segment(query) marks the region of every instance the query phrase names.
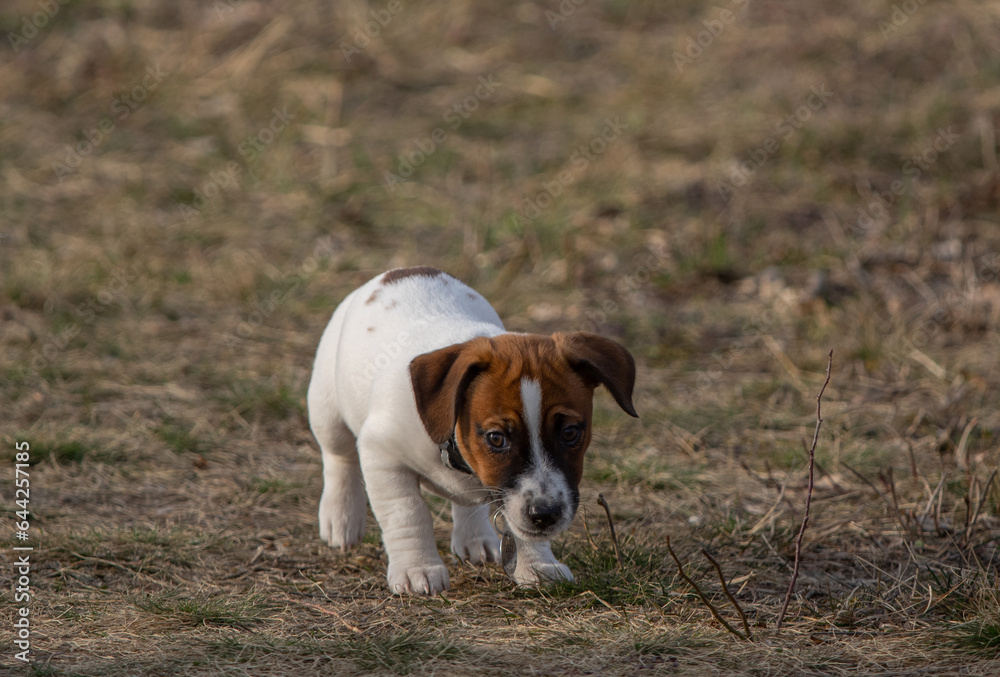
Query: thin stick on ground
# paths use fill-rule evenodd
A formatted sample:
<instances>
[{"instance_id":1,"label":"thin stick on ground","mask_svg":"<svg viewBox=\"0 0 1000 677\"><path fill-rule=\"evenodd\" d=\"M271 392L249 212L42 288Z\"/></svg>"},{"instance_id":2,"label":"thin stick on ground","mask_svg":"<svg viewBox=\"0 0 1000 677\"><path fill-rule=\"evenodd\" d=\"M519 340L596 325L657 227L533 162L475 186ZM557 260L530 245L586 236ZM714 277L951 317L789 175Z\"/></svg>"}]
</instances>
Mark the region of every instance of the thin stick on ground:
<instances>
[{"instance_id":1,"label":"thin stick on ground","mask_svg":"<svg viewBox=\"0 0 1000 677\"><path fill-rule=\"evenodd\" d=\"M669 553L677 565L678 571L682 579L693 589L695 593L710 611L715 619L727 629L731 633L741 639L748 641L752 641L748 636L744 636L735 629L723 618L715 607L707 598L696 583L684 572L682 564L671 546L669 536L666 537L666 545Z\"/></svg>"},{"instance_id":2,"label":"thin stick on ground","mask_svg":"<svg viewBox=\"0 0 1000 677\"><path fill-rule=\"evenodd\" d=\"M308 608L313 609L323 614L331 616L338 620L348 629L356 634L364 635L364 631L347 621L336 609L323 607L317 604L299 601L299 604Z\"/></svg>"},{"instance_id":3,"label":"thin stick on ground","mask_svg":"<svg viewBox=\"0 0 1000 677\"><path fill-rule=\"evenodd\" d=\"M748 641L753 641L751 630L746 616L738 602L729 590L723 573L720 566L707 550L703 548L702 552L717 572L724 593L739 615Z\"/></svg>"},{"instance_id":4,"label":"thin stick on ground","mask_svg":"<svg viewBox=\"0 0 1000 677\"><path fill-rule=\"evenodd\" d=\"M614 524L609 505L603 495L604 494L598 494L598 502L604 509L606 513L610 529L611 536L617 563L620 569L623 565L622 558Z\"/></svg>"},{"instance_id":5,"label":"thin stick on ground","mask_svg":"<svg viewBox=\"0 0 1000 677\"><path fill-rule=\"evenodd\" d=\"M780 633L784 618L799 574L802 540L808 524L814 483L815 451L822 422L821 407L822 397L830 380L832 366L833 350L829 350L828 363L825 380L817 396L816 421L813 440L808 455L808 480L804 515L794 542L794 560L792 576L776 623L776 632Z\"/></svg>"},{"instance_id":6,"label":"thin stick on ground","mask_svg":"<svg viewBox=\"0 0 1000 677\"><path fill-rule=\"evenodd\" d=\"M971 519L970 522L970 526L974 526L980 512L982 505L987 501L991 486L999 470L994 469L991 473L981 492Z\"/></svg>"}]
</instances>

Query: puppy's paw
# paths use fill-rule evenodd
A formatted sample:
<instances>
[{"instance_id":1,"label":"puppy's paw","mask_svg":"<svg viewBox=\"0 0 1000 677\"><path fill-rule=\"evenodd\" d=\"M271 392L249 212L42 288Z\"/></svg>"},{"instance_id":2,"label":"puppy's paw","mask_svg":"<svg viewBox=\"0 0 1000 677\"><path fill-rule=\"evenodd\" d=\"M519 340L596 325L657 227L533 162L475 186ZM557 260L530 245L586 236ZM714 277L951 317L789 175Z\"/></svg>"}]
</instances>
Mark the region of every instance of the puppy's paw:
<instances>
[{"instance_id":1,"label":"puppy's paw","mask_svg":"<svg viewBox=\"0 0 1000 677\"><path fill-rule=\"evenodd\" d=\"M514 582L520 585L533 585L541 583L548 583L566 581L571 582L575 580L569 568L561 562L554 560L550 562L544 561L518 561L513 577Z\"/></svg>"},{"instance_id":2,"label":"puppy's paw","mask_svg":"<svg viewBox=\"0 0 1000 677\"><path fill-rule=\"evenodd\" d=\"M489 516L489 505L464 506L460 504L452 503L453 525L451 539L451 551L459 560L466 561L476 565L486 562L498 562L500 558L500 542Z\"/></svg>"},{"instance_id":3,"label":"puppy's paw","mask_svg":"<svg viewBox=\"0 0 1000 677\"><path fill-rule=\"evenodd\" d=\"M443 563L421 566L401 566L390 563L388 571L387 580L390 590L395 594L405 594L436 595L448 589L450 584L448 571Z\"/></svg>"},{"instance_id":4,"label":"puppy's paw","mask_svg":"<svg viewBox=\"0 0 1000 677\"><path fill-rule=\"evenodd\" d=\"M474 565L478 565L488 562L500 562L500 543L497 537L484 536L457 542L453 534L451 546L452 551L459 560L468 562Z\"/></svg>"},{"instance_id":5,"label":"puppy's paw","mask_svg":"<svg viewBox=\"0 0 1000 677\"><path fill-rule=\"evenodd\" d=\"M352 497L325 491L320 501L319 520L319 528L320 538L331 546L345 550L360 542L364 536L366 530L367 514L366 506L363 495L360 501L351 501Z\"/></svg>"}]
</instances>

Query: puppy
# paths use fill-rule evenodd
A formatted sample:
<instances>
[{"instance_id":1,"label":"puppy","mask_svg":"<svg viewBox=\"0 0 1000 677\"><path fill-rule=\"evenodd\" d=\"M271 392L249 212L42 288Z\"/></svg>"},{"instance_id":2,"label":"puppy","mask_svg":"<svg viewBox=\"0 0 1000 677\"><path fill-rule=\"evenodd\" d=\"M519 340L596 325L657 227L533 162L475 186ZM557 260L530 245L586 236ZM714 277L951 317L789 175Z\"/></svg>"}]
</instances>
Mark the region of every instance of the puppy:
<instances>
[{"instance_id":1,"label":"puppy","mask_svg":"<svg viewBox=\"0 0 1000 677\"><path fill-rule=\"evenodd\" d=\"M308 392L309 424L322 450L324 485L319 511L320 538L343 550L361 541L366 527L366 496L379 523L388 559L387 583L394 593L436 594L449 588L449 574L437 551L430 512L420 493L422 488L452 501L453 527L450 546L455 555L474 564L500 560L500 541L490 519L490 505L495 503L516 545L516 567L510 575L519 584L574 578L567 567L553 556L549 541L569 526L578 507L584 453L591 439L592 397L596 385L603 384L626 414L637 416L631 399L636 369L631 354L616 342L589 332L561 333L547 336L506 332L496 312L481 295L441 270L421 266L387 271L351 293L336 310L321 339Z\"/></svg>"}]
</instances>

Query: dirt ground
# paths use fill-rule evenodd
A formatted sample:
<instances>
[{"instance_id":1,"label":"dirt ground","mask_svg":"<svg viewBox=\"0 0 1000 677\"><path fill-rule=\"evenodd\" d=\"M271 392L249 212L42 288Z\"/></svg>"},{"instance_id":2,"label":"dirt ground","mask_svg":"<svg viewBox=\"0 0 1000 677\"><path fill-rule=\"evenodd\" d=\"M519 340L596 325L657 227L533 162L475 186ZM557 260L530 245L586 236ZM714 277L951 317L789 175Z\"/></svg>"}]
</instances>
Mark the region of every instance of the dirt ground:
<instances>
[{"instance_id":1,"label":"dirt ground","mask_svg":"<svg viewBox=\"0 0 1000 677\"><path fill-rule=\"evenodd\" d=\"M0 8L0 495L4 517L0 673L43 675L495 675L992 675L1000 672L998 388L1000 384L1000 242L997 126L1000 119L1000 4L974 1L840 2L547 0L491 4L467 1L11 0ZM596 331L624 343L638 362L634 421L599 391L577 518L554 548L576 575L576 583L517 589L498 567L451 563L452 590L435 598L391 596L378 527L372 518L363 545L344 554L319 541L320 457L305 417L305 393L316 345L334 307L349 291L383 270L416 263L441 267L482 292L514 331ZM831 349L800 570L781 631L775 626L792 576L796 540L808 496L808 453ZM429 496L442 553L449 549L450 511ZM29 663L18 660L21 608L28 614ZM617 557L600 495L608 500L621 551Z\"/></svg>"}]
</instances>

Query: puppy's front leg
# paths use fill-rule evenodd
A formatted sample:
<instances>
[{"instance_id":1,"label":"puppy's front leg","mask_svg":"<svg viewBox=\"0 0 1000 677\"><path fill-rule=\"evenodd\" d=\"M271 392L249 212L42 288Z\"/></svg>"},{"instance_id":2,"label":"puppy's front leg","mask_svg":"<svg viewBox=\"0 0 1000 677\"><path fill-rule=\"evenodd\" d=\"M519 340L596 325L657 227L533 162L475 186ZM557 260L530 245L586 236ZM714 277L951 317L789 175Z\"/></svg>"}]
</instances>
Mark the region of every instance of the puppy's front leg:
<instances>
[{"instance_id":1,"label":"puppy's front leg","mask_svg":"<svg viewBox=\"0 0 1000 677\"><path fill-rule=\"evenodd\" d=\"M420 493L418 476L406 468L366 464L363 457L362 463L370 504L380 526L389 562L387 579L390 590L397 594L410 593L414 594L435 595L449 588L449 574L436 548L430 511Z\"/></svg>"},{"instance_id":2,"label":"puppy's front leg","mask_svg":"<svg viewBox=\"0 0 1000 677\"><path fill-rule=\"evenodd\" d=\"M453 528L451 542L452 552L461 560L475 564L500 561L500 542L489 516L489 504L465 506L452 502Z\"/></svg>"},{"instance_id":3,"label":"puppy's front leg","mask_svg":"<svg viewBox=\"0 0 1000 677\"><path fill-rule=\"evenodd\" d=\"M530 585L538 583L566 581L573 582L574 578L568 567L556 559L551 550L550 541L544 541L530 542L517 540L517 558L515 570L513 576L514 582L520 585Z\"/></svg>"}]
</instances>

